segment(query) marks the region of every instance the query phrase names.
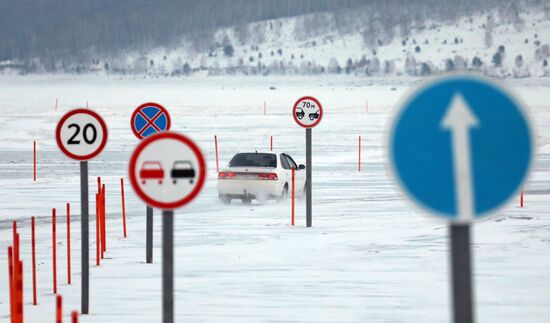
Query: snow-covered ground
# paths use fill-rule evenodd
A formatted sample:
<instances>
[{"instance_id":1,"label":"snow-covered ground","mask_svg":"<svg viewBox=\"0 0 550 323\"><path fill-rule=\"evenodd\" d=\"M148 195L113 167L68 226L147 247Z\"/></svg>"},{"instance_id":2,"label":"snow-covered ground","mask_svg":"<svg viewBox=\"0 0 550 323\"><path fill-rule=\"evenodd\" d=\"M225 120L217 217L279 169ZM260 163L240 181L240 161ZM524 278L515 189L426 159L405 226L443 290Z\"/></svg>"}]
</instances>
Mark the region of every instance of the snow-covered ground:
<instances>
[{"instance_id":1,"label":"snow-covered ground","mask_svg":"<svg viewBox=\"0 0 550 323\"><path fill-rule=\"evenodd\" d=\"M154 264L145 264L145 208L126 183L129 238L123 240L119 179L125 177L128 158L137 141L130 129L129 118L134 108L147 100L162 103L172 115L172 129L189 135L200 145L208 160L208 180L201 195L193 203L175 212L176 313L178 322L446 322L450 317L447 228L444 224L415 210L399 193L389 175L385 159L385 132L393 106L418 80L407 79L313 78L235 78L133 79L50 77L1 77L0 84L0 321L6 321L9 314L7 284L7 247L11 242L11 220L18 220L25 272L25 315L28 322L53 322L55 309L52 291L51 232L51 208L58 208L58 267L59 293L63 295L65 314L80 307L79 180L77 163L64 157L55 146L54 128L61 115L72 108L86 106L86 102L104 117L110 130L108 146L96 160L90 162L90 193L96 190L96 176L101 176L107 187L107 256L99 268L91 264L91 315L81 318L81 322L159 322L161 314L160 215L156 212ZM538 148L535 169L526 188L526 208L520 209L516 200L496 216L476 224L473 230L476 313L479 322L542 322L550 320L550 219L546 214L550 208L550 81L544 78L507 82L530 107L536 127ZM274 136L274 148L286 151L302 163L305 158L304 130L295 125L290 113L293 102L304 94L316 96L326 109L322 123L313 130L314 190L313 228L305 229L305 204L298 202L296 227L290 227L290 202L225 206L217 200L213 135L219 136L220 161L225 164L236 151L267 149L270 134ZM37 216L38 306L31 306L30 216ZM72 233L73 285L66 285L66 251L64 205L70 201L73 212ZM32 146L35 139L38 147L38 182L32 181ZM363 168L357 173L357 136L363 136ZM91 257L95 257L95 222L91 222ZM267 115L263 115L263 103L267 104ZM367 100L369 113L364 113Z\"/></svg>"}]
</instances>

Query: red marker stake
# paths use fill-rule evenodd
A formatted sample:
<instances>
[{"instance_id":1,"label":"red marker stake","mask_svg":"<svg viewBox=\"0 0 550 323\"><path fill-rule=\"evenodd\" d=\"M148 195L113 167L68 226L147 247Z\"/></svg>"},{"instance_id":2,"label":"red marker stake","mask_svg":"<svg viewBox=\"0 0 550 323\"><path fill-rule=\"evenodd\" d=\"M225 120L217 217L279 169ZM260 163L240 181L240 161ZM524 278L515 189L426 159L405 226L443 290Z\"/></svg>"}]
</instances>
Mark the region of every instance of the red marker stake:
<instances>
[{"instance_id":1,"label":"red marker stake","mask_svg":"<svg viewBox=\"0 0 550 323\"><path fill-rule=\"evenodd\" d=\"M17 223L18 222L14 221L12 223L12 236L13 242L15 245L15 240L17 232ZM15 250L14 251L15 253Z\"/></svg>"},{"instance_id":2,"label":"red marker stake","mask_svg":"<svg viewBox=\"0 0 550 323\"><path fill-rule=\"evenodd\" d=\"M217 135L215 135L215 148L216 164L216 172L219 173L219 168L218 151L218 144Z\"/></svg>"},{"instance_id":3,"label":"red marker stake","mask_svg":"<svg viewBox=\"0 0 550 323\"><path fill-rule=\"evenodd\" d=\"M520 197L520 207L523 208L524 206L524 194L523 190L521 190Z\"/></svg>"},{"instance_id":4,"label":"red marker stake","mask_svg":"<svg viewBox=\"0 0 550 323\"><path fill-rule=\"evenodd\" d=\"M98 195L98 203L99 203L98 207L98 211L99 237L99 245L100 259L103 259L103 236L102 238L103 232L103 225L102 220L103 222L102 211L102 195L100 192Z\"/></svg>"},{"instance_id":5,"label":"red marker stake","mask_svg":"<svg viewBox=\"0 0 550 323\"><path fill-rule=\"evenodd\" d=\"M102 222L101 220L102 228L102 233L101 231L102 239L102 260L104 257L104 252L106 252L106 195L105 184L102 184L101 204L101 208Z\"/></svg>"},{"instance_id":6,"label":"red marker stake","mask_svg":"<svg viewBox=\"0 0 550 323\"><path fill-rule=\"evenodd\" d=\"M71 323L78 323L78 313L77 311L73 311L71 314Z\"/></svg>"},{"instance_id":7,"label":"red marker stake","mask_svg":"<svg viewBox=\"0 0 550 323\"><path fill-rule=\"evenodd\" d=\"M53 270L53 293L57 295L57 272L56 259L57 261L56 252L56 210L54 207L52 210L52 242Z\"/></svg>"},{"instance_id":8,"label":"red marker stake","mask_svg":"<svg viewBox=\"0 0 550 323\"><path fill-rule=\"evenodd\" d=\"M122 177L120 180L121 184L121 189L122 207L123 225L123 230L124 238L128 237L127 236L126 223L125 201L124 186L124 182Z\"/></svg>"},{"instance_id":9,"label":"red marker stake","mask_svg":"<svg viewBox=\"0 0 550 323\"><path fill-rule=\"evenodd\" d=\"M15 220L13 224L14 232L14 244L13 261L12 265L13 269L13 280L12 284L13 284L14 295L13 302L14 300L13 306L15 321L20 322L19 318L20 316L20 306L19 304L21 297L22 292L20 288L20 275L21 277L20 268L20 240L19 235L17 232L16 224Z\"/></svg>"},{"instance_id":10,"label":"red marker stake","mask_svg":"<svg viewBox=\"0 0 550 323\"><path fill-rule=\"evenodd\" d=\"M17 315L18 323L22 323L24 322L23 295L23 265L22 261L19 261L18 266L18 276L17 274L18 279L16 283L17 283L17 287L18 293L17 291L18 299L16 304L17 308Z\"/></svg>"},{"instance_id":11,"label":"red marker stake","mask_svg":"<svg viewBox=\"0 0 550 323\"><path fill-rule=\"evenodd\" d=\"M270 151L274 150L273 149L273 136L270 136Z\"/></svg>"},{"instance_id":12,"label":"red marker stake","mask_svg":"<svg viewBox=\"0 0 550 323\"><path fill-rule=\"evenodd\" d=\"M67 265L68 283L70 286L71 282L71 260L70 233L70 204L68 203L66 204L67 220Z\"/></svg>"},{"instance_id":13,"label":"red marker stake","mask_svg":"<svg viewBox=\"0 0 550 323\"><path fill-rule=\"evenodd\" d=\"M294 226L295 222L295 170L293 167L291 174L292 172L292 185L291 204L291 225Z\"/></svg>"},{"instance_id":14,"label":"red marker stake","mask_svg":"<svg viewBox=\"0 0 550 323\"><path fill-rule=\"evenodd\" d=\"M96 193L96 266L99 266L100 264L100 251L99 253L100 247L100 238L99 231L100 233L99 226L99 195L100 194Z\"/></svg>"},{"instance_id":15,"label":"red marker stake","mask_svg":"<svg viewBox=\"0 0 550 323\"><path fill-rule=\"evenodd\" d=\"M33 177L35 183L36 181L37 174L36 167L36 141L34 141L33 144Z\"/></svg>"},{"instance_id":16,"label":"red marker stake","mask_svg":"<svg viewBox=\"0 0 550 323\"><path fill-rule=\"evenodd\" d=\"M19 289L19 284L18 286L19 278L19 271L18 267L19 261L19 236L17 232L17 225L16 221L13 221L12 228L13 239L13 243L12 260L10 260L10 264L12 273L12 278L10 282L13 294L10 300L11 302L10 304L12 312L13 321L18 323L18 311Z\"/></svg>"},{"instance_id":17,"label":"red marker stake","mask_svg":"<svg viewBox=\"0 0 550 323\"><path fill-rule=\"evenodd\" d=\"M361 172L361 137L359 134L358 147L358 172Z\"/></svg>"},{"instance_id":18,"label":"red marker stake","mask_svg":"<svg viewBox=\"0 0 550 323\"><path fill-rule=\"evenodd\" d=\"M12 246L8 246L8 263L9 281L9 285L10 307L10 317L15 319L15 312L14 308L15 302L14 277L13 260L13 250ZM14 319L10 320L14 323Z\"/></svg>"},{"instance_id":19,"label":"red marker stake","mask_svg":"<svg viewBox=\"0 0 550 323\"><path fill-rule=\"evenodd\" d=\"M56 323L61 323L62 321L62 296L60 295L58 295L56 299Z\"/></svg>"},{"instance_id":20,"label":"red marker stake","mask_svg":"<svg viewBox=\"0 0 550 323\"><path fill-rule=\"evenodd\" d=\"M12 226L13 241L13 245L14 249L13 248L14 255L13 253L14 259L14 264L18 262L19 260L18 255L19 257L19 250L17 240L18 235L17 230L17 225L16 221L13 221ZM14 266L14 270L16 269Z\"/></svg>"},{"instance_id":21,"label":"red marker stake","mask_svg":"<svg viewBox=\"0 0 550 323\"><path fill-rule=\"evenodd\" d=\"M12 226L13 241L14 249L14 264L18 262L19 260L19 247L17 241L17 235L18 237L17 228L17 222L15 221L13 221Z\"/></svg>"},{"instance_id":22,"label":"red marker stake","mask_svg":"<svg viewBox=\"0 0 550 323\"><path fill-rule=\"evenodd\" d=\"M37 298L36 277L36 256L35 235L35 218L34 215L31 219L31 234L32 256L32 264L33 294L33 305L37 305Z\"/></svg>"},{"instance_id":23,"label":"red marker stake","mask_svg":"<svg viewBox=\"0 0 550 323\"><path fill-rule=\"evenodd\" d=\"M97 230L97 231L98 244L100 257L102 260L103 256L103 252L102 241L103 243L102 234L102 190L101 177L98 177L98 194L96 204L97 213L96 214L96 224L98 225Z\"/></svg>"}]
</instances>

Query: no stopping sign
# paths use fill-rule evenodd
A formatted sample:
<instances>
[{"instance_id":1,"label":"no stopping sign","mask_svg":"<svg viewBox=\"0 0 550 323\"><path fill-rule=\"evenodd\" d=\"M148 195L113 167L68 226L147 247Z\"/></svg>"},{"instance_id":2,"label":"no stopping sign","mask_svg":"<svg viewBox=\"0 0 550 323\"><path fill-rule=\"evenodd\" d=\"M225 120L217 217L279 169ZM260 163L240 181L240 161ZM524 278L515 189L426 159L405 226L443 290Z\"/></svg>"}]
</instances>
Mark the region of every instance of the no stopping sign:
<instances>
[{"instance_id":1,"label":"no stopping sign","mask_svg":"<svg viewBox=\"0 0 550 323\"><path fill-rule=\"evenodd\" d=\"M96 112L86 109L76 109L69 112L62 117L58 123L56 130L56 143L64 154L73 159L82 161L91 159L98 155L105 147L107 140L108 133L106 125L102 118Z\"/></svg>"},{"instance_id":2,"label":"no stopping sign","mask_svg":"<svg viewBox=\"0 0 550 323\"><path fill-rule=\"evenodd\" d=\"M167 131L170 129L171 121L168 111L161 105L156 103L144 103L135 109L131 118L131 128L136 137L141 140L146 137L163 131Z\"/></svg>"}]
</instances>

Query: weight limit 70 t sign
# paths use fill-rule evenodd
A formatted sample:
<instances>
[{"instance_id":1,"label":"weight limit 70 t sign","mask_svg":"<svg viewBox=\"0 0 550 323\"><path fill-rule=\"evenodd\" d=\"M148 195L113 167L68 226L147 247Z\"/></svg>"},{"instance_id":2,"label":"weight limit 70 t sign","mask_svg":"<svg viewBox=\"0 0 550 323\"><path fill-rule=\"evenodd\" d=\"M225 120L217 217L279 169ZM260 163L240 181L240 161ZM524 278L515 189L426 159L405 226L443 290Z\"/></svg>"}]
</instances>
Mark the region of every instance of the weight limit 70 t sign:
<instances>
[{"instance_id":1,"label":"weight limit 70 t sign","mask_svg":"<svg viewBox=\"0 0 550 323\"><path fill-rule=\"evenodd\" d=\"M91 159L100 153L103 149L107 141L107 128L102 118L96 113L87 109L77 109L69 112L59 121L56 132L56 140L59 147L65 155L73 159L82 161Z\"/></svg>"}]
</instances>

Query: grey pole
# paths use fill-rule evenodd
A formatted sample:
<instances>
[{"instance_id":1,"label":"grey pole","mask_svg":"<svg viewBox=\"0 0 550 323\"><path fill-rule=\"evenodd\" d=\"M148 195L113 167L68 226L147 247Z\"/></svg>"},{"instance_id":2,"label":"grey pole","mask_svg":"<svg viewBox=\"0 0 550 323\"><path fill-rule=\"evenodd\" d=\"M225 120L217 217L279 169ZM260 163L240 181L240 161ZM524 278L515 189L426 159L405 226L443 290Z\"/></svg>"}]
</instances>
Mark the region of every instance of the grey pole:
<instances>
[{"instance_id":1,"label":"grey pole","mask_svg":"<svg viewBox=\"0 0 550 323\"><path fill-rule=\"evenodd\" d=\"M173 259L174 251L174 211L162 211L162 228L163 232L162 245L162 281L163 313L162 315L163 319L163 323L174 323L174 263Z\"/></svg>"},{"instance_id":2,"label":"grey pole","mask_svg":"<svg viewBox=\"0 0 550 323\"><path fill-rule=\"evenodd\" d=\"M312 129L307 127L306 132L306 227L312 227Z\"/></svg>"},{"instance_id":3,"label":"grey pole","mask_svg":"<svg viewBox=\"0 0 550 323\"><path fill-rule=\"evenodd\" d=\"M146 263L153 263L153 208L147 206L146 213Z\"/></svg>"},{"instance_id":4,"label":"grey pole","mask_svg":"<svg viewBox=\"0 0 550 323\"><path fill-rule=\"evenodd\" d=\"M454 323L474 323L474 318L472 296L471 267L470 226L467 224L452 224L450 228L451 240L451 255L452 277L453 315Z\"/></svg>"},{"instance_id":5,"label":"grey pole","mask_svg":"<svg viewBox=\"0 0 550 323\"><path fill-rule=\"evenodd\" d=\"M81 310L82 314L89 314L89 211L88 188L88 165L87 161L80 161L81 189L81 270L82 274L81 279Z\"/></svg>"}]
</instances>

